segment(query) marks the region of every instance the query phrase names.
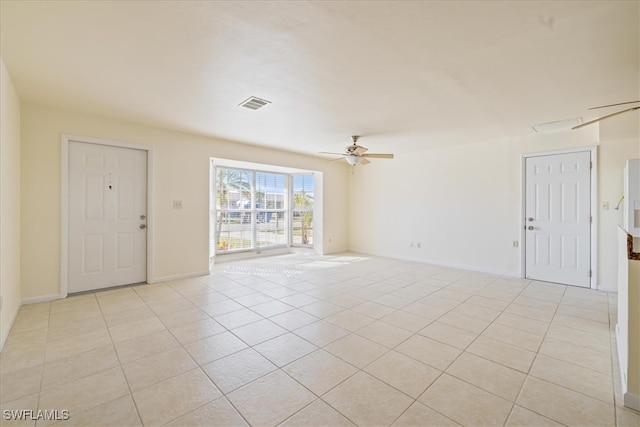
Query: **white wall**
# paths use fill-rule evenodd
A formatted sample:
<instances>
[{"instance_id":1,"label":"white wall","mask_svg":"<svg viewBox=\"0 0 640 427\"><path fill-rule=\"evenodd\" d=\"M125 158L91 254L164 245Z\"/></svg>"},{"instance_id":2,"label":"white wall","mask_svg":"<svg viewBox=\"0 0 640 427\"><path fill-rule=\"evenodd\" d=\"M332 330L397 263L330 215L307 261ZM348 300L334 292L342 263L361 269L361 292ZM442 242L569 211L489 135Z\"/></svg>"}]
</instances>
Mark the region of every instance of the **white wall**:
<instances>
[{"instance_id":1,"label":"white wall","mask_svg":"<svg viewBox=\"0 0 640 427\"><path fill-rule=\"evenodd\" d=\"M580 130L540 134L500 141L484 142L402 155L391 161L377 161L365 167L356 169L351 181L350 228L351 249L367 253L516 276L521 274L521 250L512 246L512 242L521 238L521 160L523 154L599 145L599 125L591 125ZM610 197L621 183L612 183L612 176L621 176L620 160L633 151L633 143L639 141L636 137L625 141L608 141L599 146L599 186ZM615 289L616 259L602 254L609 250L609 238L613 239L613 254L615 254L615 227L609 230L610 217L602 215L606 224L599 224L599 284L608 289ZM420 241L422 248L415 247Z\"/></svg>"},{"instance_id":2,"label":"white wall","mask_svg":"<svg viewBox=\"0 0 640 427\"><path fill-rule=\"evenodd\" d=\"M20 276L20 232L21 226L20 211L20 187L21 153L20 116L20 100L2 59L0 58L0 209L0 296L2 303L0 310L0 351L4 343L19 309L21 301Z\"/></svg>"},{"instance_id":3,"label":"white wall","mask_svg":"<svg viewBox=\"0 0 640 427\"><path fill-rule=\"evenodd\" d=\"M154 277L167 277L208 271L208 230L209 158L215 157L286 166L323 172L324 225L322 245L325 254L348 249L347 232L347 219L348 189L343 183L348 181L349 170L344 164L336 162L330 163L323 159L241 144L215 139L32 105L22 105L22 220L25 225L22 237L22 298L33 298L58 294L60 286L60 176L61 172L60 141L62 133L154 146L155 179L154 211L149 214L154 216ZM183 208L177 211L172 208L172 200L182 200Z\"/></svg>"},{"instance_id":4,"label":"white wall","mask_svg":"<svg viewBox=\"0 0 640 427\"><path fill-rule=\"evenodd\" d=\"M505 226L518 211L518 205L509 206L516 189L508 178L510 174L508 141L460 146L396 156L395 160L374 160L369 166L357 168L352 178L350 243L352 250L386 256L459 266L508 274L517 272L516 251L511 250L510 242L518 237L518 231Z\"/></svg>"},{"instance_id":5,"label":"white wall","mask_svg":"<svg viewBox=\"0 0 640 427\"><path fill-rule=\"evenodd\" d=\"M632 112L600 122L599 131L600 136L599 169L599 203L598 210L599 220L598 227L599 233L598 252L600 260L599 282L601 289L617 291L617 267L618 263L617 236L618 225L622 224L622 210L614 210L623 191L623 169L627 159L640 158L640 116L638 112ZM603 209L603 203L609 203L609 210Z\"/></svg>"}]
</instances>

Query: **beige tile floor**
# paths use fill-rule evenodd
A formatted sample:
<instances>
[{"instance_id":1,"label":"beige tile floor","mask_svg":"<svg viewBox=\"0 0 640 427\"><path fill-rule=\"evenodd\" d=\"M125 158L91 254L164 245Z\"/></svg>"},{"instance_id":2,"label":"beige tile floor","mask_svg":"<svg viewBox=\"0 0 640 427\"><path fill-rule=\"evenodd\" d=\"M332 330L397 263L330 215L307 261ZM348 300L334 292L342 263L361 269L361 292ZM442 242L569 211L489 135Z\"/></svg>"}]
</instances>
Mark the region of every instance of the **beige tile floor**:
<instances>
[{"instance_id":1,"label":"beige tile floor","mask_svg":"<svg viewBox=\"0 0 640 427\"><path fill-rule=\"evenodd\" d=\"M96 292L22 307L0 358L2 425L36 425L36 421L5 421L4 410L69 410L70 419L57 425L126 426L145 425L200 426L313 426L317 425L404 426L535 426L558 425L601 426L640 426L640 414L622 407L613 329L616 315L616 295L585 289L354 254L319 256L297 254L218 264L210 276ZM38 421L37 426L53 423Z\"/></svg>"}]
</instances>

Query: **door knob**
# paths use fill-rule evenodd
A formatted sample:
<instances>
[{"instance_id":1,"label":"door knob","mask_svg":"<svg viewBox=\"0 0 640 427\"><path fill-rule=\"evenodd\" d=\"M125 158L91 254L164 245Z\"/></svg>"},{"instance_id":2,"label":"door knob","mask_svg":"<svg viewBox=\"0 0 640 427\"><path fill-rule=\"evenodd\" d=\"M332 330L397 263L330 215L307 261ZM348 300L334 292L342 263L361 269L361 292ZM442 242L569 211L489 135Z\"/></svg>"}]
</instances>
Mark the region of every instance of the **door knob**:
<instances>
[{"instance_id":1,"label":"door knob","mask_svg":"<svg viewBox=\"0 0 640 427\"><path fill-rule=\"evenodd\" d=\"M146 225L144 224L140 224L139 228L141 229L145 229L146 227Z\"/></svg>"},{"instance_id":2,"label":"door knob","mask_svg":"<svg viewBox=\"0 0 640 427\"><path fill-rule=\"evenodd\" d=\"M528 226L527 228L528 230L532 230L535 228L532 226Z\"/></svg>"},{"instance_id":3,"label":"door knob","mask_svg":"<svg viewBox=\"0 0 640 427\"><path fill-rule=\"evenodd\" d=\"M140 215L140 220L145 220L146 219L146 215Z\"/></svg>"}]
</instances>

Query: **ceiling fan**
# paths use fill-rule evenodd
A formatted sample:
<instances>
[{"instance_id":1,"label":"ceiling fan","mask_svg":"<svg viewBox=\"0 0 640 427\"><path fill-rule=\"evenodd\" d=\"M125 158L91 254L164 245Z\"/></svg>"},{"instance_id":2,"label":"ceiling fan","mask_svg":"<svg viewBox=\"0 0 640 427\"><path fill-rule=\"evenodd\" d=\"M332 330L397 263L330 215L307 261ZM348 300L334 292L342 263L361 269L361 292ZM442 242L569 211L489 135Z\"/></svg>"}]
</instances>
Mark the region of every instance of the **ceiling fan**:
<instances>
[{"instance_id":1,"label":"ceiling fan","mask_svg":"<svg viewBox=\"0 0 640 427\"><path fill-rule=\"evenodd\" d=\"M368 159L372 158L389 159L393 159L395 155L391 154L367 153L368 148L358 145L357 142L360 137L361 136L355 135L351 137L353 144L346 147L345 153L321 152L321 154L329 154L342 156L341 158L333 160L339 160L343 157L350 165L354 166L358 164L365 165L371 163Z\"/></svg>"},{"instance_id":2,"label":"ceiling fan","mask_svg":"<svg viewBox=\"0 0 640 427\"><path fill-rule=\"evenodd\" d=\"M576 129L581 128L590 124L595 123L608 118L624 113L640 109L640 104L632 107L609 114L578 125L571 128ZM636 104L640 103L640 101L632 101L626 102L618 103L589 108L589 110L593 110L603 108L611 107L621 105Z\"/></svg>"}]
</instances>

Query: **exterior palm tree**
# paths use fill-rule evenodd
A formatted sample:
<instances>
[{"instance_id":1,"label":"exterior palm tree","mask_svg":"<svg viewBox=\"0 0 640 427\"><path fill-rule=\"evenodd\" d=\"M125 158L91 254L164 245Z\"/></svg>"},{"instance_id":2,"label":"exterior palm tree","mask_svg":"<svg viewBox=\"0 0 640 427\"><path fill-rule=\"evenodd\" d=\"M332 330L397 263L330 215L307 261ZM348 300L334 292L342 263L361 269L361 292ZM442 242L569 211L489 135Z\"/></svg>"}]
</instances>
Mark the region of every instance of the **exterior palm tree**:
<instances>
[{"instance_id":1,"label":"exterior palm tree","mask_svg":"<svg viewBox=\"0 0 640 427\"><path fill-rule=\"evenodd\" d=\"M312 200L305 192L294 194L294 199L295 209L302 211L301 213L302 221L302 244L306 245L309 244L309 238L308 234L313 218L313 211L308 209L312 207Z\"/></svg>"},{"instance_id":2,"label":"exterior palm tree","mask_svg":"<svg viewBox=\"0 0 640 427\"><path fill-rule=\"evenodd\" d=\"M221 210L220 215L217 219L216 237L215 241L218 249L228 249L221 246L220 238L223 224L228 218L228 213L225 209L229 209L230 197L230 193L234 190L240 191L242 198L248 196L250 199L251 191L251 185L249 181L246 177L246 172L237 170L222 168L216 168L216 209Z\"/></svg>"}]
</instances>

